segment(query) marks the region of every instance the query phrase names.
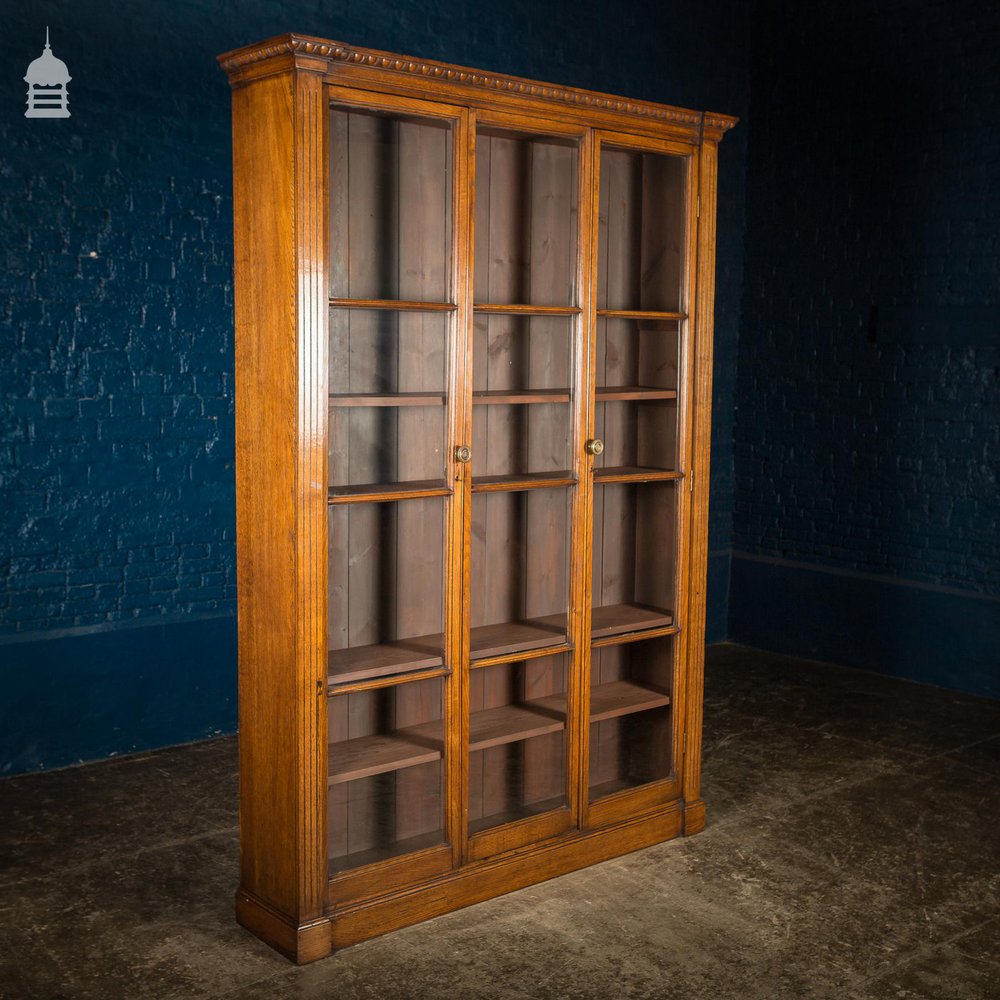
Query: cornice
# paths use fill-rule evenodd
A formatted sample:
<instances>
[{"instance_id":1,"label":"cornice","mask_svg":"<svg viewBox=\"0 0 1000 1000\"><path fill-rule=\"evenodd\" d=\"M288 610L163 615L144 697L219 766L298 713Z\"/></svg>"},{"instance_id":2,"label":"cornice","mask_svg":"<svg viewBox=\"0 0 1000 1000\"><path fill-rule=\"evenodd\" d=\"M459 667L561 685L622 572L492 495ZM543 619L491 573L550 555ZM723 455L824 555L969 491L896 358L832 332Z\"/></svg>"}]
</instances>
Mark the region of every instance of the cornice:
<instances>
[{"instance_id":1,"label":"cornice","mask_svg":"<svg viewBox=\"0 0 1000 1000\"><path fill-rule=\"evenodd\" d=\"M251 65L280 57L301 57L368 66L390 72L433 79L483 90L507 92L559 103L710 130L721 134L734 126L739 119L719 114L708 114L656 103L636 101L602 93L555 85L513 76L501 75L434 61L417 59L303 35L287 34L226 53L217 58L222 68L231 78L240 76L240 71Z\"/></svg>"}]
</instances>

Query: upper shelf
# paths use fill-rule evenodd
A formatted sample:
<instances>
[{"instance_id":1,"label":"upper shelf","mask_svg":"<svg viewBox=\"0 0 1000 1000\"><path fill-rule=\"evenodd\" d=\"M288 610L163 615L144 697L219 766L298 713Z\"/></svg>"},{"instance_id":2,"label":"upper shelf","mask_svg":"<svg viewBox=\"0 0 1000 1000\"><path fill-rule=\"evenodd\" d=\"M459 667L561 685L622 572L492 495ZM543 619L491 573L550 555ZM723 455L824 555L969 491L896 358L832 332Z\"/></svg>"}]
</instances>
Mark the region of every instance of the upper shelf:
<instances>
[{"instance_id":1,"label":"upper shelf","mask_svg":"<svg viewBox=\"0 0 1000 1000\"><path fill-rule=\"evenodd\" d=\"M383 502L450 495L452 491L444 479L438 480L408 481L403 482L342 485L331 487L328 492L328 504L333 505L363 502Z\"/></svg>"},{"instance_id":2,"label":"upper shelf","mask_svg":"<svg viewBox=\"0 0 1000 1000\"><path fill-rule=\"evenodd\" d=\"M453 312L457 310L457 305L449 302L362 298L346 298L330 297L329 301L330 307L364 310L379 310L413 312Z\"/></svg>"},{"instance_id":3,"label":"upper shelf","mask_svg":"<svg viewBox=\"0 0 1000 1000\"><path fill-rule=\"evenodd\" d=\"M489 315L555 316L573 316L581 313L581 308L573 306L550 306L523 304L489 304L483 303L474 305L474 312Z\"/></svg>"}]
</instances>

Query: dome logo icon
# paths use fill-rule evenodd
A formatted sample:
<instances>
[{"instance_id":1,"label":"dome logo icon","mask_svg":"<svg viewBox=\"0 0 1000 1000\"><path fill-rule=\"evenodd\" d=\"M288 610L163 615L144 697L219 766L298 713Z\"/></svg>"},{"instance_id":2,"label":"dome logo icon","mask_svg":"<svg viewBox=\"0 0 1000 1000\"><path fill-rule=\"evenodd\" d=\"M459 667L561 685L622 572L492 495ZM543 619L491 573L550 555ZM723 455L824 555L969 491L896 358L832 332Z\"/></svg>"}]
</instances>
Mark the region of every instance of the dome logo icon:
<instances>
[{"instance_id":1,"label":"dome logo icon","mask_svg":"<svg viewBox=\"0 0 1000 1000\"><path fill-rule=\"evenodd\" d=\"M52 54L49 39L49 30L47 26L45 46L41 56L32 61L28 67L24 80L28 83L26 118L69 118L67 85L71 78L66 64Z\"/></svg>"}]
</instances>

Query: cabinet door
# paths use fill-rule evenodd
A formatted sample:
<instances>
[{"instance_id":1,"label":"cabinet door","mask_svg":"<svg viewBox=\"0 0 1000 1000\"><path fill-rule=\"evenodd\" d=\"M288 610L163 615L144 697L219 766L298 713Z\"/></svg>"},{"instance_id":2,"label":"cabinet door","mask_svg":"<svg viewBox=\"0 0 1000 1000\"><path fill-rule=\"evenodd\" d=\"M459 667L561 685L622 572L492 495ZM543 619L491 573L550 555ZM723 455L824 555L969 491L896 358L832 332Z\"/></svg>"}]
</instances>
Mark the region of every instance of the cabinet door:
<instances>
[{"instance_id":1,"label":"cabinet door","mask_svg":"<svg viewBox=\"0 0 1000 1000\"><path fill-rule=\"evenodd\" d=\"M587 781L590 825L611 821L637 809L676 798L680 737L676 708L682 674L678 632L683 618L681 583L687 506L685 477L688 449L689 361L688 276L693 244L693 151L688 147L599 134L597 153L597 236L595 277L593 358L594 400L591 449L593 463Z\"/></svg>"},{"instance_id":2,"label":"cabinet door","mask_svg":"<svg viewBox=\"0 0 1000 1000\"><path fill-rule=\"evenodd\" d=\"M496 115L480 116L475 138L474 305L472 337L469 652L467 743L468 764L467 813L470 858L482 857L558 833L571 825L570 748L567 721L578 664L570 643L574 598L574 546L579 540L580 414L583 406L580 224L582 130Z\"/></svg>"},{"instance_id":3,"label":"cabinet door","mask_svg":"<svg viewBox=\"0 0 1000 1000\"><path fill-rule=\"evenodd\" d=\"M329 859L334 903L447 869L452 863L447 732L455 725L457 636L455 551L461 535L461 498L454 497L456 428L461 410L456 258L465 170L456 151L463 141L463 111L426 102L356 94L335 88L330 113L330 189L329 648Z\"/></svg>"}]
</instances>

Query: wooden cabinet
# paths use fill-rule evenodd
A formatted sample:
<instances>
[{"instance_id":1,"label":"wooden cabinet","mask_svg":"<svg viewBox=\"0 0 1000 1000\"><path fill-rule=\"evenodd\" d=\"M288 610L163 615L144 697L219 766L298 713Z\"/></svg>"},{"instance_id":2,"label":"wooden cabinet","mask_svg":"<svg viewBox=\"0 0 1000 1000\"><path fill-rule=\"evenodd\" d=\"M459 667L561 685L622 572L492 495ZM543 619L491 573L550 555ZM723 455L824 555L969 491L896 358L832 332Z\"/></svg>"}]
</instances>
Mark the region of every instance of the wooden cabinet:
<instances>
[{"instance_id":1,"label":"wooden cabinet","mask_svg":"<svg viewBox=\"0 0 1000 1000\"><path fill-rule=\"evenodd\" d=\"M233 86L241 813L240 922L297 962L310 961L344 945L704 826L699 784L711 383L716 145L735 119L557 87L288 34L220 57Z\"/></svg>"}]
</instances>

